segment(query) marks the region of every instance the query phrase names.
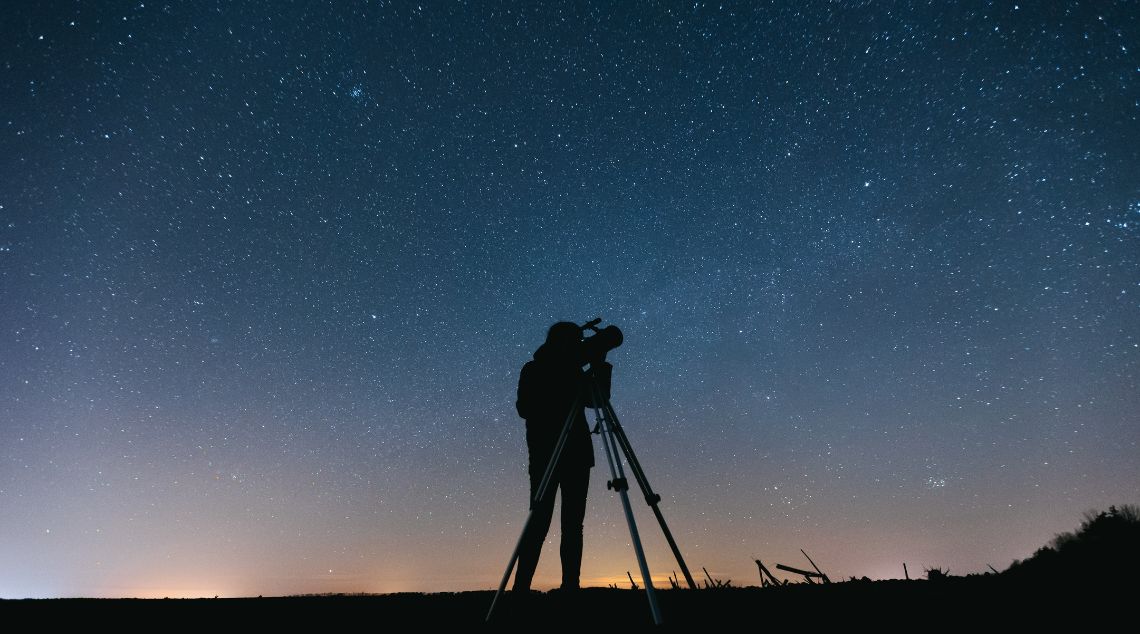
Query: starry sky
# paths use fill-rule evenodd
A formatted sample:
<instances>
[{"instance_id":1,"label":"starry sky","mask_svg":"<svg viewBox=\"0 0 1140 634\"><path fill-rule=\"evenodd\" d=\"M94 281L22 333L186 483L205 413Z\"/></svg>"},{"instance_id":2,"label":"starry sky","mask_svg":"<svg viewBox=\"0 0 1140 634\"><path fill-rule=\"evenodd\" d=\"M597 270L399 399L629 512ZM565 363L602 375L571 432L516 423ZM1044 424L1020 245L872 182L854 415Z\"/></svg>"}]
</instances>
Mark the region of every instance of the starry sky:
<instances>
[{"instance_id":1,"label":"starry sky","mask_svg":"<svg viewBox=\"0 0 1140 634\"><path fill-rule=\"evenodd\" d=\"M1131 2L568 2L16 2L0 28L0 597L256 595L487 589L496 586L527 514L525 430L513 407L519 371L554 321L601 318L624 329L626 343L614 353L613 402L691 568L743 586L760 583L753 559L804 567L801 547L832 577L891 578L937 566L957 575L1004 567L1078 524L1084 511L1140 501L1140 124L1140 13ZM600 458L587 511L583 583L603 586L637 569L621 509ZM678 569L639 495L632 497L657 581ZM559 582L556 521L535 580L538 588Z\"/></svg>"}]
</instances>

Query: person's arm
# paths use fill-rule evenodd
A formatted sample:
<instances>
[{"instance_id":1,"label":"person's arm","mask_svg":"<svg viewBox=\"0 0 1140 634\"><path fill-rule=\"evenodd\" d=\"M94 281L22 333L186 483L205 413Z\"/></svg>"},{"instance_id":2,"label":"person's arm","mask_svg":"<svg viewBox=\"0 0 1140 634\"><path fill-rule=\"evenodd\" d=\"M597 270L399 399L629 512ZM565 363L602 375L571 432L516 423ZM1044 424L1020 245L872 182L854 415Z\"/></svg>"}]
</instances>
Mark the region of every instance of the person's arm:
<instances>
[{"instance_id":1,"label":"person's arm","mask_svg":"<svg viewBox=\"0 0 1140 634\"><path fill-rule=\"evenodd\" d=\"M532 362L528 362L524 366L520 374L517 392L516 408L520 417L524 419L529 419L535 417L536 413L536 401L535 370Z\"/></svg>"}]
</instances>

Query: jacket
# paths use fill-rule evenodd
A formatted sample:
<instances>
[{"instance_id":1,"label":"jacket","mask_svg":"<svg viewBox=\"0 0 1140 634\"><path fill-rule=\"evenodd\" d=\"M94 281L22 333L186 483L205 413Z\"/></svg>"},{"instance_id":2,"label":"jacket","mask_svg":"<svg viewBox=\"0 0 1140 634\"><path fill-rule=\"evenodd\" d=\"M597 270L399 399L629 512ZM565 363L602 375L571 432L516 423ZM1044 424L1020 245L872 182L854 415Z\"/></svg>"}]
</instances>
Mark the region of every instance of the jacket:
<instances>
[{"instance_id":1,"label":"jacket","mask_svg":"<svg viewBox=\"0 0 1140 634\"><path fill-rule=\"evenodd\" d=\"M589 376L576 362L555 358L544 343L534 354L533 360L526 363L520 373L516 405L519 416L525 419L528 450L531 473L540 475L544 473L572 406L580 398L558 468L591 468L595 463L589 425L584 410L595 405L589 385ZM609 400L612 369L612 364L601 362L593 366L603 397Z\"/></svg>"}]
</instances>

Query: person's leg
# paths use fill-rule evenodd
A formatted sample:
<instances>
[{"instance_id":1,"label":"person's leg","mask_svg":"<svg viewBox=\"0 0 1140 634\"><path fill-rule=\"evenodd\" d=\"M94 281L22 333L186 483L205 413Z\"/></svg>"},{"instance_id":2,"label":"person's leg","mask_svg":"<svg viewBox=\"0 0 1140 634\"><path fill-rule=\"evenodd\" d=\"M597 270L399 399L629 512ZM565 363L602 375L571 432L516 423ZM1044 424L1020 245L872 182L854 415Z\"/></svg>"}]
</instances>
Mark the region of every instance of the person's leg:
<instances>
[{"instance_id":1,"label":"person's leg","mask_svg":"<svg viewBox=\"0 0 1140 634\"><path fill-rule=\"evenodd\" d=\"M571 470L562 476L560 486L562 498L561 507L561 539L560 554L562 566L562 589L575 589L579 587L579 581L583 548L583 525L586 506L587 493L590 477L590 467Z\"/></svg>"},{"instance_id":2,"label":"person's leg","mask_svg":"<svg viewBox=\"0 0 1140 634\"><path fill-rule=\"evenodd\" d=\"M556 490L558 483L554 479L548 486L548 490L544 500L538 506L534 506L534 498L543 474L531 472L530 477L531 504L533 512L530 522L525 529L520 541L519 554L512 591L528 591L539 560L542 546L549 529L552 517Z\"/></svg>"}]
</instances>

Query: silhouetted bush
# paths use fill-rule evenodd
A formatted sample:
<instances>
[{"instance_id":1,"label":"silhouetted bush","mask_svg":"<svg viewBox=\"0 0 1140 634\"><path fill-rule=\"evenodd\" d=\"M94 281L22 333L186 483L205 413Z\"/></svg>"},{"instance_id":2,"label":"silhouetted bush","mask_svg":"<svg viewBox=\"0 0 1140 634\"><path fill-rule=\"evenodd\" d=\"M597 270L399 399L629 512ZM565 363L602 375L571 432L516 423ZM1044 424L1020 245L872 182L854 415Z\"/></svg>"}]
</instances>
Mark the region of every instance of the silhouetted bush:
<instances>
[{"instance_id":1,"label":"silhouetted bush","mask_svg":"<svg viewBox=\"0 0 1140 634\"><path fill-rule=\"evenodd\" d=\"M1108 511L1086 513L1078 530L1059 534L1047 545L1039 549L1029 559L1014 562L1007 571L1010 575L1049 578L1056 581L1087 583L1100 581L1107 582L1118 582L1135 575L1140 568L1140 508L1133 505L1111 506Z\"/></svg>"},{"instance_id":2,"label":"silhouetted bush","mask_svg":"<svg viewBox=\"0 0 1140 634\"><path fill-rule=\"evenodd\" d=\"M949 575L949 570L942 570L939 566L934 568L928 568L924 570L928 581L937 582L945 580Z\"/></svg>"}]
</instances>

